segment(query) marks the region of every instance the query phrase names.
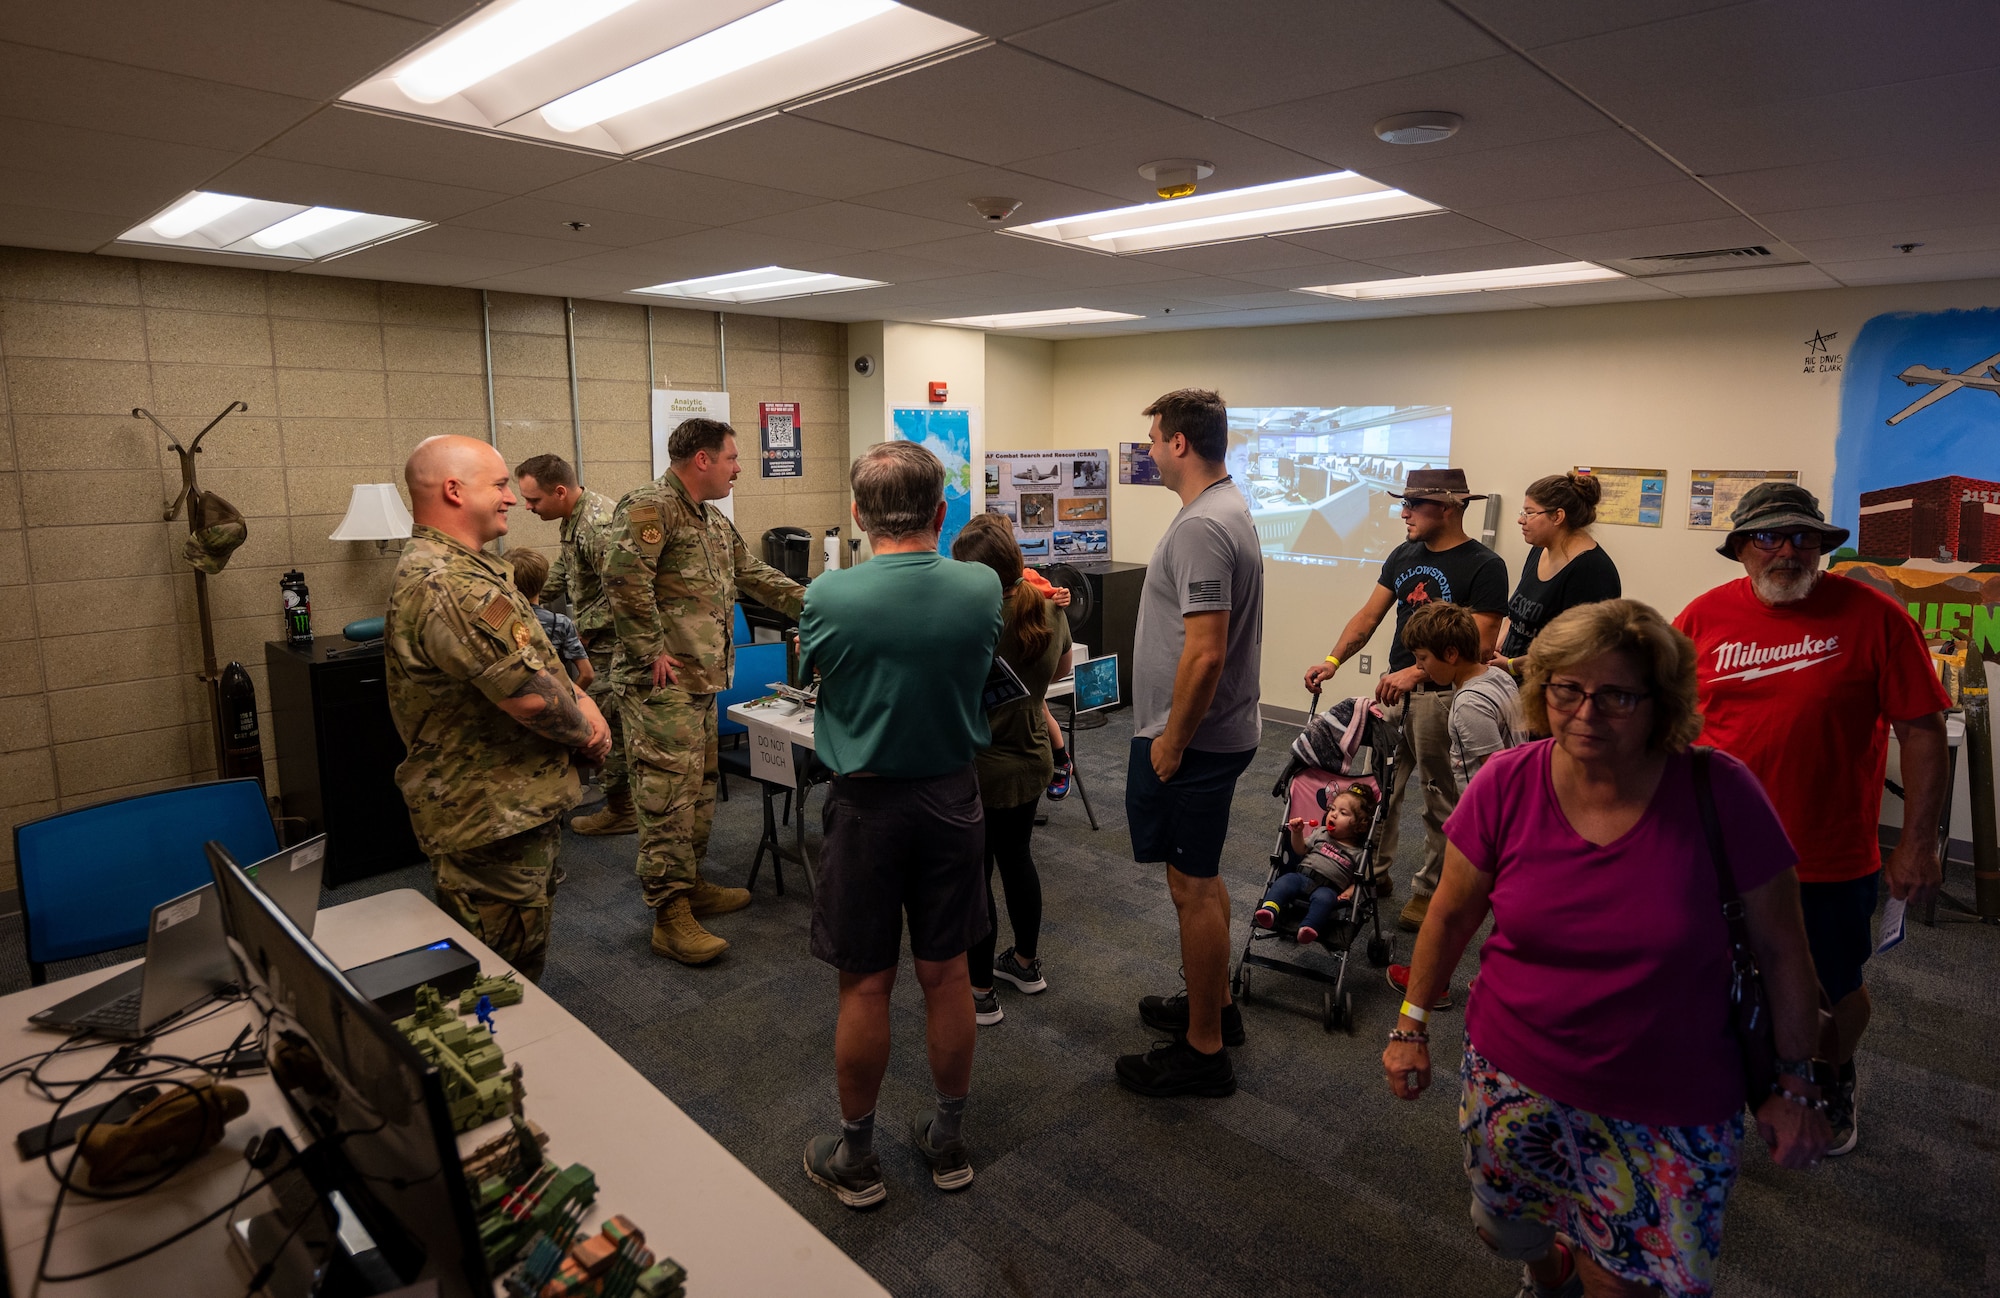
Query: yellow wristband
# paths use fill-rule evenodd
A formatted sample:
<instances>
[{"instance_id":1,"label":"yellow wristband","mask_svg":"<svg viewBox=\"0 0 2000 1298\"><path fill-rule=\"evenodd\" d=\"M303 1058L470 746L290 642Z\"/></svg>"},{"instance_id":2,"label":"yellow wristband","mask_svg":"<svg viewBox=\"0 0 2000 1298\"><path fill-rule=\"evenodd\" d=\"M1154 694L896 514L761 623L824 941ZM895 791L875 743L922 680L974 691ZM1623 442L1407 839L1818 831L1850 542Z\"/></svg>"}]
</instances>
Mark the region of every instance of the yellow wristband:
<instances>
[{"instance_id":1,"label":"yellow wristband","mask_svg":"<svg viewBox=\"0 0 2000 1298\"><path fill-rule=\"evenodd\" d=\"M1420 1023L1426 1023L1429 1017L1429 1012L1405 999L1400 1006L1400 1013Z\"/></svg>"},{"instance_id":2,"label":"yellow wristband","mask_svg":"<svg viewBox=\"0 0 2000 1298\"><path fill-rule=\"evenodd\" d=\"M1341 660L1335 656L1330 654L1323 660L1328 664L1337 668L1340 664Z\"/></svg>"}]
</instances>

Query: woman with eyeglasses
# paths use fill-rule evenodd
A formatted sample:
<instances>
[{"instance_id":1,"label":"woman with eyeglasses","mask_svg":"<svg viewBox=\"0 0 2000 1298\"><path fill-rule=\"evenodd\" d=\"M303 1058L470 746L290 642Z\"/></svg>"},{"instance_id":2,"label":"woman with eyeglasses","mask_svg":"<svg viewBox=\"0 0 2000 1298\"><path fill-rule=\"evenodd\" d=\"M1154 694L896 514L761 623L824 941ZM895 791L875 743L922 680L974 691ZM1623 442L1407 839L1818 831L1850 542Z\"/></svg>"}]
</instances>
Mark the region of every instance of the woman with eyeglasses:
<instances>
[{"instance_id":1,"label":"woman with eyeglasses","mask_svg":"<svg viewBox=\"0 0 2000 1298\"><path fill-rule=\"evenodd\" d=\"M1521 705L1526 721L1551 737L1492 756L1445 825L1448 846L1442 881L1416 946L1403 1012L1382 1059L1393 1092L1413 1101L1432 1084L1425 1006L1441 993L1490 910L1493 922L1467 1008L1459 1109L1476 1231L1504 1260L1524 1262L1523 1297L1709 1294L1742 1136L1745 1084L1729 1004L1732 964L1717 868L1708 848L1691 743L1699 731L1693 644L1644 603L1619 599L1570 610L1547 625L1528 651ZM1812 1078L1818 1004L1789 839L1757 780L1741 762L1714 751L1706 755L1713 808L1768 993L1781 1072L1779 1087L1753 1104L1758 1129L1781 1167L1816 1165L1827 1146L1825 1102Z\"/></svg>"},{"instance_id":2,"label":"woman with eyeglasses","mask_svg":"<svg viewBox=\"0 0 2000 1298\"><path fill-rule=\"evenodd\" d=\"M1617 567L1587 530L1595 519L1602 486L1593 476L1569 472L1540 478L1527 488L1518 520L1523 538L1531 548L1509 605L1506 624L1491 663L1518 675L1528 648L1543 627L1570 608L1620 597L1622 589Z\"/></svg>"}]
</instances>

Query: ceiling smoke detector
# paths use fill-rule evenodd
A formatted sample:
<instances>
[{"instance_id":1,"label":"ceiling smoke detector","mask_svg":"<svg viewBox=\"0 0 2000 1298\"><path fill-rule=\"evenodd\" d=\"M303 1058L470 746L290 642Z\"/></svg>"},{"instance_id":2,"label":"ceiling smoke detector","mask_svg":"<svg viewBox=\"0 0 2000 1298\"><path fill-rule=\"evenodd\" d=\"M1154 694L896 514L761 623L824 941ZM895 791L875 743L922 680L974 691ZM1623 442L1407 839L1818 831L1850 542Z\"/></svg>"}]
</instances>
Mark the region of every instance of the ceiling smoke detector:
<instances>
[{"instance_id":1,"label":"ceiling smoke detector","mask_svg":"<svg viewBox=\"0 0 2000 1298\"><path fill-rule=\"evenodd\" d=\"M1142 178L1153 184L1159 198L1169 200L1187 197L1195 193L1199 182L1215 173L1213 164L1197 159L1163 159L1142 165L1137 169Z\"/></svg>"},{"instance_id":2,"label":"ceiling smoke detector","mask_svg":"<svg viewBox=\"0 0 2000 1298\"><path fill-rule=\"evenodd\" d=\"M1453 136L1464 122L1459 114L1441 111L1426 111L1387 117L1375 124L1374 131L1378 138L1390 144L1408 145L1438 142Z\"/></svg>"},{"instance_id":3,"label":"ceiling smoke detector","mask_svg":"<svg viewBox=\"0 0 2000 1298\"><path fill-rule=\"evenodd\" d=\"M967 204L983 218L991 222L1000 222L1012 215L1022 204L1020 200L999 196L971 198Z\"/></svg>"}]
</instances>

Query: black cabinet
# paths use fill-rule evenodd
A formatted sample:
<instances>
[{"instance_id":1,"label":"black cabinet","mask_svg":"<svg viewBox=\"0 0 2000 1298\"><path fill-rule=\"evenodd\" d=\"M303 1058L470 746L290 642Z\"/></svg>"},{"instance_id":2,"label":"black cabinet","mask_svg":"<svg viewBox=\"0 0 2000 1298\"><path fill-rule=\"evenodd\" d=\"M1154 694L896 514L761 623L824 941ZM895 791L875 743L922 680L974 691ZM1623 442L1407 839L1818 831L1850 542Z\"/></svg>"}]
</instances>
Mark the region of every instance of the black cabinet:
<instances>
[{"instance_id":1,"label":"black cabinet","mask_svg":"<svg viewBox=\"0 0 2000 1298\"><path fill-rule=\"evenodd\" d=\"M1129 705L1132 699L1132 678L1138 611L1148 565L1106 560L1074 560L1070 562L1035 566L1053 583L1072 587L1072 603L1069 610L1073 639L1086 645L1093 658L1115 653L1119 655L1118 672L1122 705Z\"/></svg>"},{"instance_id":2,"label":"black cabinet","mask_svg":"<svg viewBox=\"0 0 2000 1298\"><path fill-rule=\"evenodd\" d=\"M324 881L331 886L424 861L393 773L407 753L389 713L383 657L379 648L350 657L329 657L330 653L354 649L343 637L329 636L297 648L281 641L267 642L266 654L283 814L295 820L280 827L287 843L324 831L329 837Z\"/></svg>"}]
</instances>

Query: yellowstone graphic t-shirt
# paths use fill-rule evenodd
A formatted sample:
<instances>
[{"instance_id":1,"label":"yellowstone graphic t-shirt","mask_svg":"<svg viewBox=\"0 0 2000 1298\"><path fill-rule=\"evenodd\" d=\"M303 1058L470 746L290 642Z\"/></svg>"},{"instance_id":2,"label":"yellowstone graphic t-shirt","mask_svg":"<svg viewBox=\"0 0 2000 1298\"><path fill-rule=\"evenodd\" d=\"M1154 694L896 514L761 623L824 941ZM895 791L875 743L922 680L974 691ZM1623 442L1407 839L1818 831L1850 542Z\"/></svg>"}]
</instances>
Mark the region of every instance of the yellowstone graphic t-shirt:
<instances>
[{"instance_id":1,"label":"yellowstone graphic t-shirt","mask_svg":"<svg viewBox=\"0 0 2000 1298\"><path fill-rule=\"evenodd\" d=\"M1470 540L1445 551L1429 551L1421 541L1406 541L1390 553L1377 583L1393 592L1397 630L1387 662L1392 673L1415 665L1414 655L1402 645L1402 630L1408 617L1427 602L1440 601L1456 603L1478 613L1505 614L1507 607L1507 572L1504 560L1480 542Z\"/></svg>"},{"instance_id":2,"label":"yellowstone graphic t-shirt","mask_svg":"<svg viewBox=\"0 0 2000 1298\"><path fill-rule=\"evenodd\" d=\"M1758 599L1747 577L1709 591L1689 604L1675 624L1696 642L1699 704L1705 722L1700 740L1738 757L1758 776L1776 807L1799 856L1798 877L1806 882L1837 882L1869 875L1880 868L1877 830L1891 723L1941 711L1949 706L1917 627L1906 611L1884 595L1838 574L1827 573L1805 601L1772 608Z\"/></svg>"}]
</instances>

